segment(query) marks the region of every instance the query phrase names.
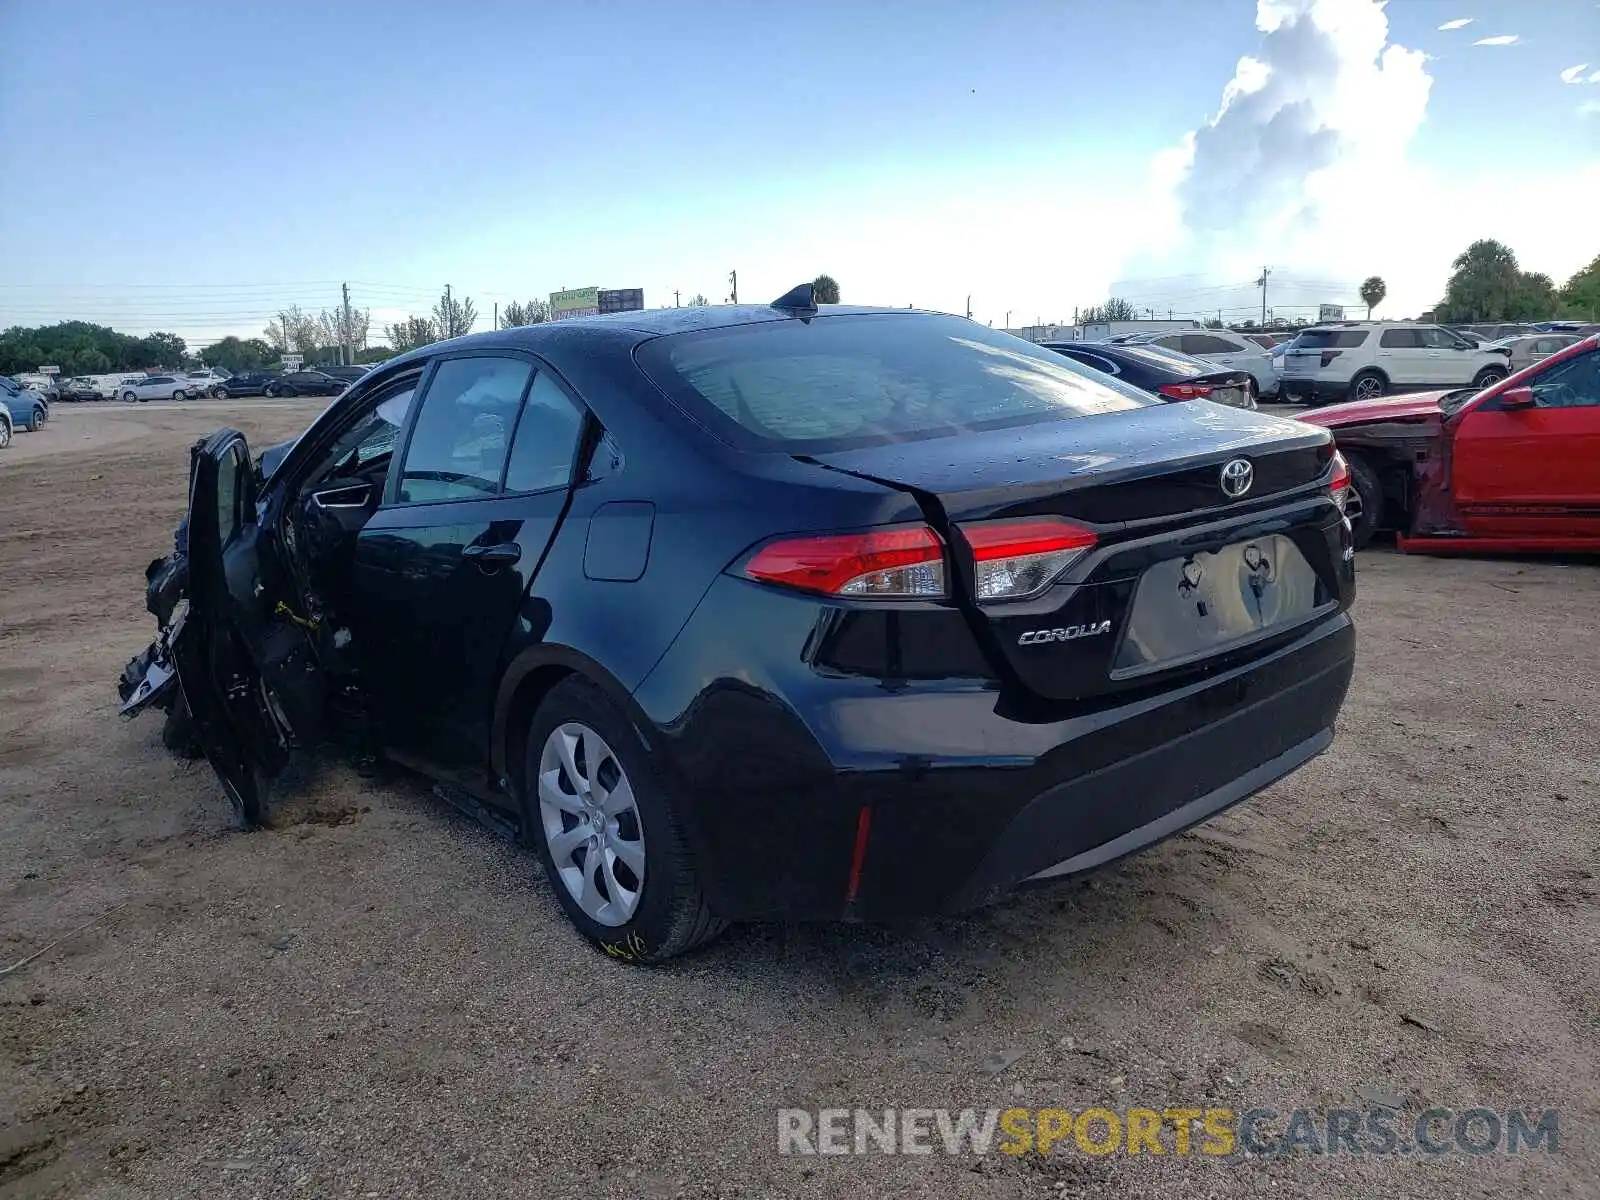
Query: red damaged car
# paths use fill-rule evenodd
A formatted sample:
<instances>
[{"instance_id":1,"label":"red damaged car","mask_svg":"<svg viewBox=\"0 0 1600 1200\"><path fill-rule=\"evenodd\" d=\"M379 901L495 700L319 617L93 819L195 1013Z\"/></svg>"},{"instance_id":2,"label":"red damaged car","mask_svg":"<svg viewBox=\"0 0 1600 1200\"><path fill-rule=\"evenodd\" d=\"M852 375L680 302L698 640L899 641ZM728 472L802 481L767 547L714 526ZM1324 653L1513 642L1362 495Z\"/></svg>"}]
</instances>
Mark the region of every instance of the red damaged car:
<instances>
[{"instance_id":1,"label":"red damaged car","mask_svg":"<svg viewBox=\"0 0 1600 1200\"><path fill-rule=\"evenodd\" d=\"M1592 335L1487 388L1390 396L1330 406L1307 414L1300 419L1329 428L1349 465L1353 490L1347 509L1359 548L1378 530L1394 529L1401 550L1428 553L1488 551L1600 551L1600 335Z\"/></svg>"}]
</instances>

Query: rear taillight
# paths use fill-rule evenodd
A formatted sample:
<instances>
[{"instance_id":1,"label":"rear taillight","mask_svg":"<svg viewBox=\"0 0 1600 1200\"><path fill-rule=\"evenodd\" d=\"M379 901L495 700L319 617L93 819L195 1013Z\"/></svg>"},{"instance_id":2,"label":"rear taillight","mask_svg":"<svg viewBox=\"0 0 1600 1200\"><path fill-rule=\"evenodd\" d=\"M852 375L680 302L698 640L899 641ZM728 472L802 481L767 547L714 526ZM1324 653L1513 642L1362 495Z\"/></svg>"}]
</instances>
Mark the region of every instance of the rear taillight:
<instances>
[{"instance_id":1,"label":"rear taillight","mask_svg":"<svg viewBox=\"0 0 1600 1200\"><path fill-rule=\"evenodd\" d=\"M960 524L960 529L971 549L974 562L974 589L978 602L1024 599L1043 591L1075 560L1097 544L1095 532L1058 516L1035 517Z\"/></svg>"},{"instance_id":2,"label":"rear taillight","mask_svg":"<svg viewBox=\"0 0 1600 1200\"><path fill-rule=\"evenodd\" d=\"M1203 383L1197 384L1170 384L1161 386L1158 390L1163 395L1173 399L1186 400L1209 397L1213 390L1212 385Z\"/></svg>"},{"instance_id":3,"label":"rear taillight","mask_svg":"<svg viewBox=\"0 0 1600 1200\"><path fill-rule=\"evenodd\" d=\"M850 598L941 598L947 594L943 541L926 525L849 534L788 538L763 546L742 570L748 578L818 593Z\"/></svg>"},{"instance_id":4,"label":"rear taillight","mask_svg":"<svg viewBox=\"0 0 1600 1200\"><path fill-rule=\"evenodd\" d=\"M1345 510L1351 486L1351 477L1347 462L1337 450L1332 459L1332 474L1329 487L1331 496L1342 512Z\"/></svg>"},{"instance_id":5,"label":"rear taillight","mask_svg":"<svg viewBox=\"0 0 1600 1200\"><path fill-rule=\"evenodd\" d=\"M1341 355L1342 351L1338 350L1322 350L1320 358L1320 363L1321 367L1328 367L1332 361Z\"/></svg>"}]
</instances>

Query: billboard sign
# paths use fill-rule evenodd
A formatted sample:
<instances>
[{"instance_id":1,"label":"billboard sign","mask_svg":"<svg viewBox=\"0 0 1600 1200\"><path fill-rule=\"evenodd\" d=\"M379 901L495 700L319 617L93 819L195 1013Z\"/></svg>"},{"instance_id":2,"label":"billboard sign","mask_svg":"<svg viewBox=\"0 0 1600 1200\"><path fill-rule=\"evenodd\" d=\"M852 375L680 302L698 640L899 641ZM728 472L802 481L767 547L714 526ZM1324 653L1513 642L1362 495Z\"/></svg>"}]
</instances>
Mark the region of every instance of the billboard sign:
<instances>
[{"instance_id":1,"label":"billboard sign","mask_svg":"<svg viewBox=\"0 0 1600 1200\"><path fill-rule=\"evenodd\" d=\"M554 292L550 294L549 301L550 315L552 320L583 316L596 315L600 312L599 303L600 288L588 287Z\"/></svg>"},{"instance_id":2,"label":"billboard sign","mask_svg":"<svg viewBox=\"0 0 1600 1200\"><path fill-rule=\"evenodd\" d=\"M285 372L296 372L302 369L303 361L303 355L298 353L287 353L282 356L282 367Z\"/></svg>"},{"instance_id":3,"label":"billboard sign","mask_svg":"<svg viewBox=\"0 0 1600 1200\"><path fill-rule=\"evenodd\" d=\"M603 314L616 312L637 311L644 309L643 289L634 289L619 289L599 290L597 304L599 313Z\"/></svg>"},{"instance_id":4,"label":"billboard sign","mask_svg":"<svg viewBox=\"0 0 1600 1200\"><path fill-rule=\"evenodd\" d=\"M1322 304L1319 309L1319 322L1336 322L1344 320L1344 309L1342 305L1330 304Z\"/></svg>"}]
</instances>

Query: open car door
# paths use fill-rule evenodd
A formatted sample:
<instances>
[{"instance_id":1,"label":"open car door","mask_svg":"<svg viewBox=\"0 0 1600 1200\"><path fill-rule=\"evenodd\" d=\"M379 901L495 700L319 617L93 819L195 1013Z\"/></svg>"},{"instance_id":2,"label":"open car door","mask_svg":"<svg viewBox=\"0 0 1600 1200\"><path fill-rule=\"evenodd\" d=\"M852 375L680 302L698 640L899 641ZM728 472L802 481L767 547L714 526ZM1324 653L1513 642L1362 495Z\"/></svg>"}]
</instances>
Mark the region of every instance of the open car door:
<instances>
[{"instance_id":1,"label":"open car door","mask_svg":"<svg viewBox=\"0 0 1600 1200\"><path fill-rule=\"evenodd\" d=\"M261 823L271 782L285 768L295 744L315 744L325 727L325 681L313 655L307 622L284 600L291 595L257 515L257 479L244 435L230 428L215 434L192 452L188 523L189 603L171 637L172 657L200 745L246 827Z\"/></svg>"}]
</instances>

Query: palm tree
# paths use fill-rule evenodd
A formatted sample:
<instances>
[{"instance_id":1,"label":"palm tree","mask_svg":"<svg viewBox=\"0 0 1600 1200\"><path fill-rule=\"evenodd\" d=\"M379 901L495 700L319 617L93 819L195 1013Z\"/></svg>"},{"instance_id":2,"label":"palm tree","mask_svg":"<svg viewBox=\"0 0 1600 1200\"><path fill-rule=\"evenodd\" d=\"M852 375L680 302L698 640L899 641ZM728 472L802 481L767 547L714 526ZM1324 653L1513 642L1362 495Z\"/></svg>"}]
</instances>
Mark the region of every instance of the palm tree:
<instances>
[{"instance_id":1,"label":"palm tree","mask_svg":"<svg viewBox=\"0 0 1600 1200\"><path fill-rule=\"evenodd\" d=\"M821 274L813 282L813 297L815 302L819 304L836 304L840 302L839 284L829 275Z\"/></svg>"},{"instance_id":2,"label":"palm tree","mask_svg":"<svg viewBox=\"0 0 1600 1200\"><path fill-rule=\"evenodd\" d=\"M1367 316L1370 321L1373 308L1379 305L1385 297L1387 291L1385 281L1380 277L1375 275L1367 278L1360 286L1360 297L1367 306Z\"/></svg>"}]
</instances>

